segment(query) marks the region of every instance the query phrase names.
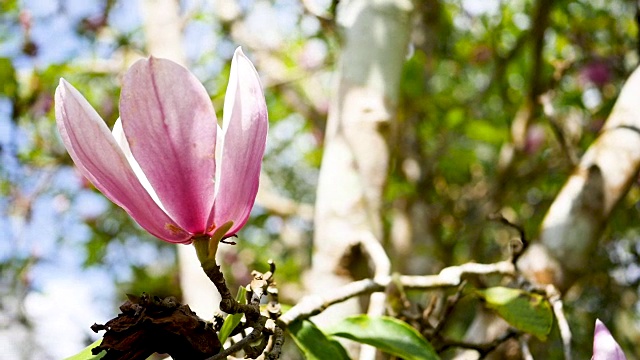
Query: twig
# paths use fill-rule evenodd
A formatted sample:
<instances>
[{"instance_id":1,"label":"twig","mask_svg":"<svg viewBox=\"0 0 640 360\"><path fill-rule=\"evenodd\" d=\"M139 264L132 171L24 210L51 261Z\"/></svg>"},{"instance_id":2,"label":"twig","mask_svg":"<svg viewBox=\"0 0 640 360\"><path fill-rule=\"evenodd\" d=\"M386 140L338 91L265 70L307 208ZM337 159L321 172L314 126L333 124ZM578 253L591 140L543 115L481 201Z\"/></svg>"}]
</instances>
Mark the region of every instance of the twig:
<instances>
[{"instance_id":1,"label":"twig","mask_svg":"<svg viewBox=\"0 0 640 360\"><path fill-rule=\"evenodd\" d=\"M474 350L480 354L479 359L484 359L487 355L493 351L500 345L508 340L519 336L521 333L513 329L509 329L506 333L489 343L485 344L476 344L458 341L450 340L446 341L441 348L437 349L438 353L452 347L456 347Z\"/></svg>"},{"instance_id":2,"label":"twig","mask_svg":"<svg viewBox=\"0 0 640 360\"><path fill-rule=\"evenodd\" d=\"M244 350L246 357L255 358L264 352L268 344L269 336L273 332L264 328L268 318L260 314L260 302L265 292L269 293L276 302L277 300L277 292L274 287L273 276L276 269L274 261L269 260L270 270L263 274L256 271L252 272L253 278L248 289L249 304L240 304L233 298L227 286L219 265L217 265L214 258L209 258L201 261L202 267L205 273L214 284L218 290L222 298L220 305L220 309L225 312L231 314L244 313L246 320L244 328L253 328L251 333L214 356L207 360L213 360L222 359L240 350ZM279 306L271 304L273 311L270 311L270 316L275 317L279 314ZM264 337L260 344L254 347L250 345L262 336ZM279 351L273 354L272 356L279 356Z\"/></svg>"},{"instance_id":3,"label":"twig","mask_svg":"<svg viewBox=\"0 0 640 360\"><path fill-rule=\"evenodd\" d=\"M522 356L524 360L534 360L533 356L530 349L529 350L528 341L528 336L525 335L520 338L519 341L521 349Z\"/></svg>"},{"instance_id":4,"label":"twig","mask_svg":"<svg viewBox=\"0 0 640 360\"><path fill-rule=\"evenodd\" d=\"M313 217L314 209L312 205L294 201L294 200L277 193L275 186L269 176L263 171L260 175L260 187L257 194L256 201L259 205L265 208L270 212L286 218L287 217L298 216L307 221L311 221Z\"/></svg>"},{"instance_id":5,"label":"twig","mask_svg":"<svg viewBox=\"0 0 640 360\"><path fill-rule=\"evenodd\" d=\"M555 315L563 344L563 348L565 360L571 360L572 358L571 346L572 334L567 320L564 314L562 301L560 292L552 285L548 285L546 289L547 296L548 300L551 304Z\"/></svg>"},{"instance_id":6,"label":"twig","mask_svg":"<svg viewBox=\"0 0 640 360\"><path fill-rule=\"evenodd\" d=\"M236 343L225 349L219 353L205 360L219 360L224 359L228 356L243 349L246 346L257 340L262 334L262 331L266 322L266 317L262 317L257 321L256 325L251 333Z\"/></svg>"},{"instance_id":7,"label":"twig","mask_svg":"<svg viewBox=\"0 0 640 360\"><path fill-rule=\"evenodd\" d=\"M356 296L370 293L383 291L392 281L391 276L386 276L375 279L366 279L353 282L337 289L328 294L318 294L306 296L297 304L279 318L279 323L286 326L298 319L305 319L318 314L330 306ZM516 272L515 267L511 261L503 261L491 264L468 263L461 265L444 268L438 275L416 276L397 276L398 281L405 287L412 289L431 289L455 287L460 285L464 277L470 275L484 275L499 274L515 276Z\"/></svg>"},{"instance_id":8,"label":"twig","mask_svg":"<svg viewBox=\"0 0 640 360\"><path fill-rule=\"evenodd\" d=\"M548 119L555 136L557 138L561 148L569 160L572 167L575 167L579 163L579 159L575 151L569 142L559 124L560 123L557 117L556 112L551 100L552 95L552 91L548 91L539 97L540 102L542 105L543 112Z\"/></svg>"},{"instance_id":9,"label":"twig","mask_svg":"<svg viewBox=\"0 0 640 360\"><path fill-rule=\"evenodd\" d=\"M220 309L229 314L245 313L248 322L255 321L260 315L259 304L252 303L248 304L241 304L236 301L231 294L231 293L226 284L223 273L220 270L220 266L215 263L215 258L201 263L205 273L216 287L220 294L222 299L220 303Z\"/></svg>"},{"instance_id":10,"label":"twig","mask_svg":"<svg viewBox=\"0 0 640 360\"><path fill-rule=\"evenodd\" d=\"M432 333L439 333L446 323L454 309L455 306L458 302L462 296L462 292L466 284L466 281L463 281L459 286L455 294L447 298L446 304L445 308L440 316L439 315L440 320L434 328Z\"/></svg>"},{"instance_id":11,"label":"twig","mask_svg":"<svg viewBox=\"0 0 640 360\"><path fill-rule=\"evenodd\" d=\"M374 277L382 277L390 275L391 269L391 262L380 242L371 232L367 231L360 236L360 243L369 256L370 260L372 261L374 270Z\"/></svg>"},{"instance_id":12,"label":"twig","mask_svg":"<svg viewBox=\"0 0 640 360\"><path fill-rule=\"evenodd\" d=\"M374 279L382 277L386 277L390 276L391 270L391 262L380 242L371 232L367 231L360 236L360 243L363 249L365 250L373 264L374 272ZM384 314L386 301L387 296L385 292L376 292L371 294L367 314L371 316L378 316ZM375 347L368 345L361 345L359 360L375 359L377 351Z\"/></svg>"},{"instance_id":13,"label":"twig","mask_svg":"<svg viewBox=\"0 0 640 360\"><path fill-rule=\"evenodd\" d=\"M520 256L524 253L529 244L524 229L521 225L514 224L507 219L501 214L494 214L489 216L489 220L497 221L505 225L514 229L519 232L520 241L522 242L522 246L518 249L513 250L512 254L511 262L515 265Z\"/></svg>"},{"instance_id":14,"label":"twig","mask_svg":"<svg viewBox=\"0 0 640 360\"><path fill-rule=\"evenodd\" d=\"M266 360L274 360L279 358L282 348L284 341L284 331L280 327L276 325L273 336L273 348L266 355Z\"/></svg>"}]
</instances>

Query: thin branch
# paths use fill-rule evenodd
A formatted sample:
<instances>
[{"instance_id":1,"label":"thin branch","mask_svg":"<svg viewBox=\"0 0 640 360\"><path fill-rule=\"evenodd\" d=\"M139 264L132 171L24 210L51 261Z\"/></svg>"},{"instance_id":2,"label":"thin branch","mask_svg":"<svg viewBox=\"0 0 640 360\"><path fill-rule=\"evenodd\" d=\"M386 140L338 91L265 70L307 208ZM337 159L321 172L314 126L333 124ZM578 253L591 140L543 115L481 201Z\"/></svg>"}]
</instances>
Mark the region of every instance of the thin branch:
<instances>
[{"instance_id":1,"label":"thin branch","mask_svg":"<svg viewBox=\"0 0 640 360\"><path fill-rule=\"evenodd\" d=\"M483 359L490 353L503 343L510 339L515 338L523 334L513 329L510 329L501 336L489 343L485 344L477 344L458 341L450 340L446 341L440 349L438 349L438 353L452 347L456 347L474 350L480 354L479 359Z\"/></svg>"},{"instance_id":2,"label":"thin branch","mask_svg":"<svg viewBox=\"0 0 640 360\"><path fill-rule=\"evenodd\" d=\"M445 324L450 318L450 316L454 309L456 305L462 296L462 292L466 284L466 281L463 281L458 287L456 293L448 298L444 309L439 317L440 319L437 324L433 329L433 333L439 333L443 329Z\"/></svg>"},{"instance_id":3,"label":"thin branch","mask_svg":"<svg viewBox=\"0 0 640 360\"><path fill-rule=\"evenodd\" d=\"M229 314L245 313L248 322L256 321L260 315L259 304L252 303L248 304L240 304L235 300L227 286L223 274L220 269L220 266L215 263L215 258L201 263L205 273L214 284L221 296L220 309Z\"/></svg>"},{"instance_id":4,"label":"thin branch","mask_svg":"<svg viewBox=\"0 0 640 360\"><path fill-rule=\"evenodd\" d=\"M534 360L534 359L528 344L528 336L524 336L520 337L519 341L521 349L522 357L525 360Z\"/></svg>"},{"instance_id":5,"label":"thin branch","mask_svg":"<svg viewBox=\"0 0 640 360\"><path fill-rule=\"evenodd\" d=\"M266 209L271 213L284 217L298 216L304 220L311 221L313 217L314 209L312 205L304 203L300 203L277 193L272 181L266 173L261 172L260 177L260 185L256 199L256 203Z\"/></svg>"},{"instance_id":6,"label":"thin branch","mask_svg":"<svg viewBox=\"0 0 640 360\"><path fill-rule=\"evenodd\" d=\"M274 261L269 260L270 270L263 274L256 271L252 272L253 279L248 287L248 292L249 304L241 304L236 301L231 294L227 286L219 265L217 265L214 258L210 258L201 261L202 268L205 273L214 284L218 290L222 298L220 305L220 309L225 312L231 314L243 313L246 319L244 327L253 329L251 333L236 343L207 360L214 360L226 358L227 356L244 349L245 357L255 358L262 354L268 345L269 337L276 332L275 329L269 329L265 328L268 318L260 314L260 303L263 296L267 293L277 302L277 291L275 291L273 278L276 268ZM270 311L270 316L277 316L279 313L279 307L274 304L270 304L273 311ZM250 345L259 339L263 336L263 339L259 345L255 346ZM273 353L272 357L279 355L279 350ZM283 338L278 340L282 342Z\"/></svg>"},{"instance_id":7,"label":"thin branch","mask_svg":"<svg viewBox=\"0 0 640 360\"><path fill-rule=\"evenodd\" d=\"M385 250L379 240L370 231L366 231L361 234L359 240L363 248L369 256L370 259L373 264L374 272L374 278L389 276L391 272L391 262Z\"/></svg>"},{"instance_id":8,"label":"thin branch","mask_svg":"<svg viewBox=\"0 0 640 360\"><path fill-rule=\"evenodd\" d=\"M374 272L374 279L385 277L389 277L391 272L391 262L385 250L380 242L370 231L365 231L360 237L360 243L363 249L365 250L373 264ZM367 314L371 316L379 316L384 314L386 301L387 297L385 292L374 292L370 297ZM377 350L374 346L362 344L360 354L360 360L375 359Z\"/></svg>"},{"instance_id":9,"label":"thin branch","mask_svg":"<svg viewBox=\"0 0 640 360\"><path fill-rule=\"evenodd\" d=\"M547 296L548 300L551 304L555 315L563 344L563 348L565 360L571 360L572 358L571 346L572 334L567 320L564 314L563 307L563 303L561 299L561 295L559 291L552 285L548 285L546 289Z\"/></svg>"},{"instance_id":10,"label":"thin branch","mask_svg":"<svg viewBox=\"0 0 640 360\"><path fill-rule=\"evenodd\" d=\"M300 302L279 318L279 323L286 326L299 319L305 319L318 314L330 306L356 296L383 291L393 281L391 276L382 276L376 279L366 279L352 282L329 293L305 296ZM476 276L498 274L516 276L516 269L511 261L503 261L491 264L468 263L461 265L444 268L438 275L414 276L401 275L396 278L405 288L416 289L433 289L455 287L459 286L466 276L472 275Z\"/></svg>"},{"instance_id":11,"label":"thin branch","mask_svg":"<svg viewBox=\"0 0 640 360\"><path fill-rule=\"evenodd\" d=\"M280 327L276 325L273 336L273 346L271 350L266 354L266 359L271 360L278 359L280 355L284 341L284 331Z\"/></svg>"},{"instance_id":12,"label":"thin branch","mask_svg":"<svg viewBox=\"0 0 640 360\"><path fill-rule=\"evenodd\" d=\"M261 317L256 324L256 325L251 333L236 343L225 349L219 353L205 360L217 360L226 359L226 357L232 354L241 350L255 341L262 335L262 331L266 322L266 317Z\"/></svg>"},{"instance_id":13,"label":"thin branch","mask_svg":"<svg viewBox=\"0 0 640 360\"><path fill-rule=\"evenodd\" d=\"M555 136L557 138L563 152L567 157L572 167L575 167L579 162L578 156L575 150L571 145L560 126L560 122L558 118L554 107L551 100L553 92L549 91L539 97L545 115L548 119Z\"/></svg>"},{"instance_id":14,"label":"thin branch","mask_svg":"<svg viewBox=\"0 0 640 360\"><path fill-rule=\"evenodd\" d=\"M521 243L521 247L517 248L511 247L512 252L511 256L511 260L514 265L516 265L518 259L526 249L529 245L524 228L520 225L513 223L507 219L501 214L494 214L489 216L489 219L495 221L499 222L504 225L512 228L518 231Z\"/></svg>"}]
</instances>

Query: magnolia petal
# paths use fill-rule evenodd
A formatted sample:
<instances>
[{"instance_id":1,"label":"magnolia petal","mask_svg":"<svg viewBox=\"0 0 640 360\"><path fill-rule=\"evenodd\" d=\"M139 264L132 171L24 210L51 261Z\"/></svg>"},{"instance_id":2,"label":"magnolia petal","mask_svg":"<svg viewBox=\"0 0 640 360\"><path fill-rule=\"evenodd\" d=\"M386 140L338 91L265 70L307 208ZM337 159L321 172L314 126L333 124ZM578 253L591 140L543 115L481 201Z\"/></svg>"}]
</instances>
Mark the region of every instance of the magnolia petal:
<instances>
[{"instance_id":1,"label":"magnolia petal","mask_svg":"<svg viewBox=\"0 0 640 360\"><path fill-rule=\"evenodd\" d=\"M621 348L604 324L597 318L595 325L593 353L592 360L627 360Z\"/></svg>"},{"instance_id":2,"label":"magnolia petal","mask_svg":"<svg viewBox=\"0 0 640 360\"><path fill-rule=\"evenodd\" d=\"M229 82L225 97L223 121L223 148L221 156L219 184L216 194L215 204L209 219L209 224L214 227L219 226L229 221L233 221L233 225L227 234L235 234L247 221L255 201L259 183L259 177L263 155L265 150L268 125L268 117L266 103L257 72L250 60L238 48L233 57Z\"/></svg>"},{"instance_id":3,"label":"magnolia petal","mask_svg":"<svg viewBox=\"0 0 640 360\"><path fill-rule=\"evenodd\" d=\"M191 235L183 230L160 209L140 183L138 179L105 123L81 94L71 85L62 78L55 94L55 109L58 129L64 144L77 167L83 175L91 181L105 196L128 212L141 226L155 236L168 242L181 243L189 243Z\"/></svg>"},{"instance_id":4,"label":"magnolia petal","mask_svg":"<svg viewBox=\"0 0 640 360\"><path fill-rule=\"evenodd\" d=\"M141 184L160 208L166 213L166 210L159 199L158 196L138 163L135 159L132 154L122 126L121 118L118 118L115 123L112 132L113 136L123 152L131 167Z\"/></svg>"},{"instance_id":5,"label":"magnolia petal","mask_svg":"<svg viewBox=\"0 0 640 360\"><path fill-rule=\"evenodd\" d=\"M206 221L214 199L215 149L217 124L214 110L209 97L202 84L185 68L169 60L152 58L140 60L133 65L125 76L120 99L120 109L123 128L132 153L155 191L168 214L184 229L195 234L204 233L206 229Z\"/></svg>"}]
</instances>

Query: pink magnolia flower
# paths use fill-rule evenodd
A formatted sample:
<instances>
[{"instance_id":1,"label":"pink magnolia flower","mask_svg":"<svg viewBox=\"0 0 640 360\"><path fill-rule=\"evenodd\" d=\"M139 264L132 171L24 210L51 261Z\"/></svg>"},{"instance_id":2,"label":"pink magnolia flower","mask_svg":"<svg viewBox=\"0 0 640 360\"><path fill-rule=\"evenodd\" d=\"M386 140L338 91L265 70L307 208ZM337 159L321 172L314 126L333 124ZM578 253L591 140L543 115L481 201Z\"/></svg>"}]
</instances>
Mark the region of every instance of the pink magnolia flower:
<instances>
[{"instance_id":1,"label":"pink magnolia flower","mask_svg":"<svg viewBox=\"0 0 640 360\"><path fill-rule=\"evenodd\" d=\"M142 227L155 236L168 242L189 244L195 238L215 235L219 238L235 234L247 221L255 201L268 126L267 109L257 72L251 62L238 47L233 57L229 82L225 98L222 130L218 127L215 112L205 88L188 70L169 60L151 57L134 63L124 77L120 100L120 117L111 132L103 120L80 93L62 78L55 94L55 107L58 130L69 153L81 173L93 183L103 194L130 214Z\"/></svg>"},{"instance_id":2,"label":"pink magnolia flower","mask_svg":"<svg viewBox=\"0 0 640 360\"><path fill-rule=\"evenodd\" d=\"M605 325L598 319L597 319L595 324L593 354L592 360L627 360L620 346L615 340Z\"/></svg>"}]
</instances>

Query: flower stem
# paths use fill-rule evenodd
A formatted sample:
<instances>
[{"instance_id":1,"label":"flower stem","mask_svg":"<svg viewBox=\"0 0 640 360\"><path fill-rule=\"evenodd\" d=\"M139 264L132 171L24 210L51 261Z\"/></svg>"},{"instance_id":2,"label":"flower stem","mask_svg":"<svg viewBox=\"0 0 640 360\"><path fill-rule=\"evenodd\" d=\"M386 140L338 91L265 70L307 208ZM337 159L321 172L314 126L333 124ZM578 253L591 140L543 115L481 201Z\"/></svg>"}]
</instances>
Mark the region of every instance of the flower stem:
<instances>
[{"instance_id":1,"label":"flower stem","mask_svg":"<svg viewBox=\"0 0 640 360\"><path fill-rule=\"evenodd\" d=\"M259 308L259 304L240 304L235 300L227 286L224 276L216 262L215 259L208 259L200 263L205 273L216 287L221 296L220 309L229 314L245 313L248 322L257 321L260 315Z\"/></svg>"}]
</instances>

